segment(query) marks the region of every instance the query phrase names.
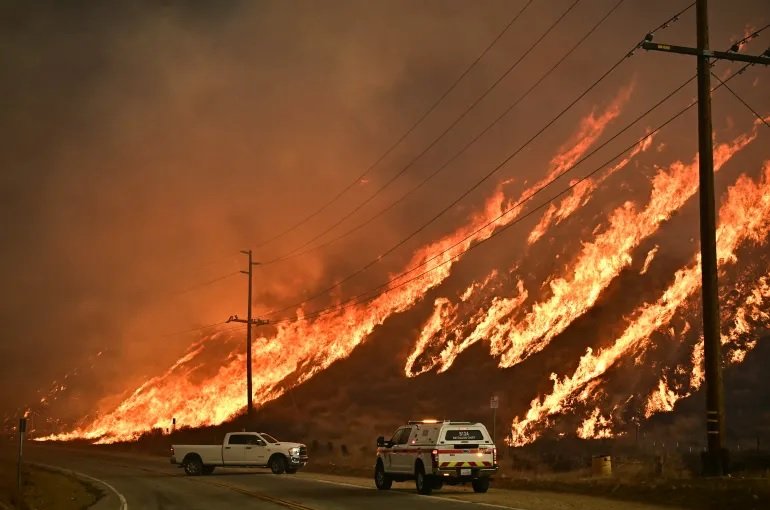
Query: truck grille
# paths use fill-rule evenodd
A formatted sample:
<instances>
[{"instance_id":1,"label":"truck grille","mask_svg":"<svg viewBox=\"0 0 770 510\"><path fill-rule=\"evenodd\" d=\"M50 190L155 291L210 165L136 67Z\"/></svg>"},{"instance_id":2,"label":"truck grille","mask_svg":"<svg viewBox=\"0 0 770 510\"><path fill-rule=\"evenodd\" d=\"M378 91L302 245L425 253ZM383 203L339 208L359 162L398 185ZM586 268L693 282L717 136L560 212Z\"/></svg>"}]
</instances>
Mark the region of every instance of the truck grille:
<instances>
[{"instance_id":1,"label":"truck grille","mask_svg":"<svg viewBox=\"0 0 770 510\"><path fill-rule=\"evenodd\" d=\"M302 457L307 457L307 447L305 446L300 446L299 452L299 456Z\"/></svg>"}]
</instances>

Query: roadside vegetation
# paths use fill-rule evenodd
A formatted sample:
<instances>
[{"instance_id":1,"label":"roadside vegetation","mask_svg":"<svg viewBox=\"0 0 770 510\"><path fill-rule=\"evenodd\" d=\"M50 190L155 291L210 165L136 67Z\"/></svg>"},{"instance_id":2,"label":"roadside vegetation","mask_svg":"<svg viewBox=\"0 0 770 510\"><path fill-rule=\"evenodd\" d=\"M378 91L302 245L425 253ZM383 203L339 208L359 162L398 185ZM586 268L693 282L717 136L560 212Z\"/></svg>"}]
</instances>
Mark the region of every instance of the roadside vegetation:
<instances>
[{"instance_id":1,"label":"roadside vegetation","mask_svg":"<svg viewBox=\"0 0 770 510\"><path fill-rule=\"evenodd\" d=\"M92 485L64 474L28 465L24 466L22 473L22 500L20 506L17 491L17 480L16 449L10 443L0 443L0 508L6 507L15 509L30 510L85 510L94 504L102 495L101 491Z\"/></svg>"}]
</instances>

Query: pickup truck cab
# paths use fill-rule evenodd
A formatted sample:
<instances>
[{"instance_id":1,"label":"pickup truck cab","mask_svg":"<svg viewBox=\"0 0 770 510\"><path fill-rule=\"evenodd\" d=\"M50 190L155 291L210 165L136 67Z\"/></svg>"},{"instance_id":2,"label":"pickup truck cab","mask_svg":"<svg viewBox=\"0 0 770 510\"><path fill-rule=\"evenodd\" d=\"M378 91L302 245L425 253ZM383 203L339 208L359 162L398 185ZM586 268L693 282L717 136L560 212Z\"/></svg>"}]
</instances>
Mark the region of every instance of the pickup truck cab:
<instances>
[{"instance_id":1,"label":"pickup truck cab","mask_svg":"<svg viewBox=\"0 0 770 510\"><path fill-rule=\"evenodd\" d=\"M249 432L226 433L223 443L219 445L172 445L170 462L184 468L186 474L191 476L206 475L211 474L216 467L268 467L276 474L288 473L293 474L300 468L306 466L308 459L307 448L304 444L287 442L282 442L265 433Z\"/></svg>"},{"instance_id":2,"label":"pickup truck cab","mask_svg":"<svg viewBox=\"0 0 770 510\"><path fill-rule=\"evenodd\" d=\"M390 440L380 436L377 440L377 456L375 462L374 478L376 487L381 490L390 489L393 482L415 480L417 491L421 494L430 494L433 489L440 489L444 483L451 485L470 482L475 492L487 492L492 477L498 470L495 446L484 424L465 421L450 421L424 420L409 422L395 431Z\"/></svg>"}]
</instances>

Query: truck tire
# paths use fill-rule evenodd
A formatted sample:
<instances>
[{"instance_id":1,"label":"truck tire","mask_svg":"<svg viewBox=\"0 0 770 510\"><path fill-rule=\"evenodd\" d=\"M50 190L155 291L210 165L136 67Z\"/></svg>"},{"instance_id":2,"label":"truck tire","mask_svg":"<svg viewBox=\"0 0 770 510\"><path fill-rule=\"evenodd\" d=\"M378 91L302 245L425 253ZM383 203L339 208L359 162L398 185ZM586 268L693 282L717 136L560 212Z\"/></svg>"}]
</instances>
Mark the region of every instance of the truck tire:
<instances>
[{"instance_id":1,"label":"truck tire","mask_svg":"<svg viewBox=\"0 0 770 510\"><path fill-rule=\"evenodd\" d=\"M298 470L296 467L287 467L285 472L287 473L285 474L296 474Z\"/></svg>"},{"instance_id":2,"label":"truck tire","mask_svg":"<svg viewBox=\"0 0 770 510\"><path fill-rule=\"evenodd\" d=\"M286 471L287 465L286 460L284 456L279 454L277 454L271 457L269 462L269 466L273 474L282 474Z\"/></svg>"},{"instance_id":3,"label":"truck tire","mask_svg":"<svg viewBox=\"0 0 770 510\"><path fill-rule=\"evenodd\" d=\"M183 462L184 470L187 476L199 476L202 474L204 466L203 466L201 458L195 454L191 454L186 457Z\"/></svg>"},{"instance_id":4,"label":"truck tire","mask_svg":"<svg viewBox=\"0 0 770 510\"><path fill-rule=\"evenodd\" d=\"M479 478L472 480L472 485L474 492L479 493L485 493L488 491L490 484L490 480L487 476L482 478Z\"/></svg>"},{"instance_id":5,"label":"truck tire","mask_svg":"<svg viewBox=\"0 0 770 510\"><path fill-rule=\"evenodd\" d=\"M215 466L208 465L204 465L202 470L202 474L205 475L210 475L214 472L215 468Z\"/></svg>"},{"instance_id":6,"label":"truck tire","mask_svg":"<svg viewBox=\"0 0 770 510\"><path fill-rule=\"evenodd\" d=\"M417 462L415 470L415 478L416 488L418 493L424 495L431 495L433 488L433 480L426 474L422 462Z\"/></svg>"},{"instance_id":7,"label":"truck tire","mask_svg":"<svg viewBox=\"0 0 770 510\"><path fill-rule=\"evenodd\" d=\"M384 467L381 461L378 461L375 469L374 478L375 484L378 490L389 490L392 486L393 481L391 477L385 472Z\"/></svg>"}]
</instances>

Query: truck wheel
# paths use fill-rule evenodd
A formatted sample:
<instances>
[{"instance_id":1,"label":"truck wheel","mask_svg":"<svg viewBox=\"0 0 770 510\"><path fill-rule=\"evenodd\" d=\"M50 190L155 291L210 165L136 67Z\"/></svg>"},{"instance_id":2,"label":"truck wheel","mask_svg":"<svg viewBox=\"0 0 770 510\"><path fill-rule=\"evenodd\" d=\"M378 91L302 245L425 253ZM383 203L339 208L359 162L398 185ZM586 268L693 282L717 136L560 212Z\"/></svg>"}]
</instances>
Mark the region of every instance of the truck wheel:
<instances>
[{"instance_id":1,"label":"truck wheel","mask_svg":"<svg viewBox=\"0 0 770 510\"><path fill-rule=\"evenodd\" d=\"M415 470L415 478L417 493L425 495L431 495L433 488L433 481L425 473L422 463L418 463Z\"/></svg>"},{"instance_id":2,"label":"truck wheel","mask_svg":"<svg viewBox=\"0 0 770 510\"><path fill-rule=\"evenodd\" d=\"M490 480L487 476L483 478L480 478L472 480L472 485L474 492L479 493L485 493L488 491L490 484Z\"/></svg>"},{"instance_id":3,"label":"truck wheel","mask_svg":"<svg viewBox=\"0 0 770 510\"><path fill-rule=\"evenodd\" d=\"M286 470L286 462L285 458L281 455L276 455L271 458L269 463L272 473L277 474L283 474Z\"/></svg>"},{"instance_id":4,"label":"truck wheel","mask_svg":"<svg viewBox=\"0 0 770 510\"><path fill-rule=\"evenodd\" d=\"M189 476L201 476L204 467L200 458L196 455L192 455L184 460L184 469L185 473Z\"/></svg>"},{"instance_id":5,"label":"truck wheel","mask_svg":"<svg viewBox=\"0 0 770 510\"><path fill-rule=\"evenodd\" d=\"M285 472L288 474L296 474L297 472L297 468L287 467Z\"/></svg>"},{"instance_id":6,"label":"truck wheel","mask_svg":"<svg viewBox=\"0 0 770 510\"><path fill-rule=\"evenodd\" d=\"M214 471L215 470L215 466L208 466L204 465L202 469L202 474L205 475L211 475Z\"/></svg>"},{"instance_id":7,"label":"truck wheel","mask_svg":"<svg viewBox=\"0 0 770 510\"><path fill-rule=\"evenodd\" d=\"M376 466L374 476L375 484L378 490L389 490L392 486L393 481L391 477L386 474L382 463L378 462Z\"/></svg>"}]
</instances>

